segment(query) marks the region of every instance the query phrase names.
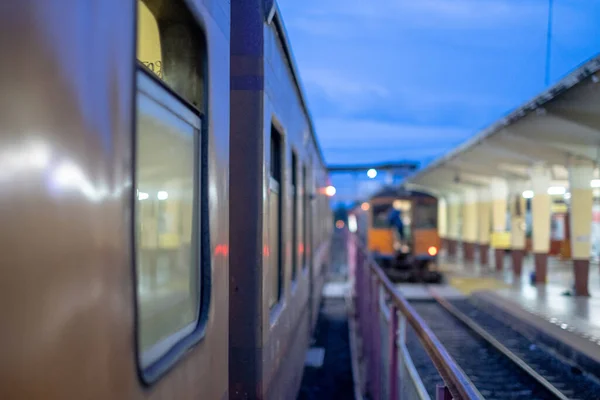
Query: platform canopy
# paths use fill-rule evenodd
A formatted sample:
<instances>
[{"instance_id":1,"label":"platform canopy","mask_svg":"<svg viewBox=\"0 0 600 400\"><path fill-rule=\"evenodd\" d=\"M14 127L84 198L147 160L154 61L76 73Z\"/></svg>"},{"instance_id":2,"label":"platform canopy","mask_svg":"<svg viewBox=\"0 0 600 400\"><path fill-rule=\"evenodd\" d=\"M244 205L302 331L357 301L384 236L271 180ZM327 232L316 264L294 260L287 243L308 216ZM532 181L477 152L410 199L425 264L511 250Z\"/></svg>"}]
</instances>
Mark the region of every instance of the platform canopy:
<instances>
[{"instance_id":1,"label":"platform canopy","mask_svg":"<svg viewBox=\"0 0 600 400\"><path fill-rule=\"evenodd\" d=\"M508 180L529 180L529 171L532 166L542 164L551 170L554 185L568 187L568 166L577 165L597 166L600 159L600 72L600 56L596 56L575 70L555 85L501 119L459 147L435 161L406 180L407 184L425 188L435 193L458 192L466 189L489 186L493 178L502 178Z\"/></svg>"}]
</instances>

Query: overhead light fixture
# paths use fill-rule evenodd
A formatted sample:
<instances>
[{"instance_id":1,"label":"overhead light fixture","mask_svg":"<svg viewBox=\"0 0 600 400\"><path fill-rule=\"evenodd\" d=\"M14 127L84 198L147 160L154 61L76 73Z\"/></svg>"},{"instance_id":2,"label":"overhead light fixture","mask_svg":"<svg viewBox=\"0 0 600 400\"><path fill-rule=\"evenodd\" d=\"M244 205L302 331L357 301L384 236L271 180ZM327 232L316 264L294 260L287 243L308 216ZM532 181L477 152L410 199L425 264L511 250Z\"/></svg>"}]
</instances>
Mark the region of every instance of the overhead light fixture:
<instances>
[{"instance_id":1,"label":"overhead light fixture","mask_svg":"<svg viewBox=\"0 0 600 400\"><path fill-rule=\"evenodd\" d=\"M522 197L526 199L530 199L534 197L534 192L531 190L526 190L522 193Z\"/></svg>"},{"instance_id":2,"label":"overhead light fixture","mask_svg":"<svg viewBox=\"0 0 600 400\"><path fill-rule=\"evenodd\" d=\"M334 196L336 193L336 189L335 187L330 185L325 188L325 194L330 197Z\"/></svg>"},{"instance_id":3,"label":"overhead light fixture","mask_svg":"<svg viewBox=\"0 0 600 400\"><path fill-rule=\"evenodd\" d=\"M138 192L138 200L145 200L149 198L149 194L145 192Z\"/></svg>"},{"instance_id":4,"label":"overhead light fixture","mask_svg":"<svg viewBox=\"0 0 600 400\"><path fill-rule=\"evenodd\" d=\"M157 194L158 201L159 200L164 200L168 199L168 192L164 191L159 191Z\"/></svg>"},{"instance_id":5,"label":"overhead light fixture","mask_svg":"<svg viewBox=\"0 0 600 400\"><path fill-rule=\"evenodd\" d=\"M348 217L348 227L349 231L353 233L357 231L357 219L355 215L354 214L350 214Z\"/></svg>"},{"instance_id":6,"label":"overhead light fixture","mask_svg":"<svg viewBox=\"0 0 600 400\"><path fill-rule=\"evenodd\" d=\"M592 188L600 188L600 179L595 179L591 180L590 184Z\"/></svg>"},{"instance_id":7,"label":"overhead light fixture","mask_svg":"<svg viewBox=\"0 0 600 400\"><path fill-rule=\"evenodd\" d=\"M548 188L547 193L550 195L564 195L566 192L566 188L564 187L557 186L553 186Z\"/></svg>"}]
</instances>

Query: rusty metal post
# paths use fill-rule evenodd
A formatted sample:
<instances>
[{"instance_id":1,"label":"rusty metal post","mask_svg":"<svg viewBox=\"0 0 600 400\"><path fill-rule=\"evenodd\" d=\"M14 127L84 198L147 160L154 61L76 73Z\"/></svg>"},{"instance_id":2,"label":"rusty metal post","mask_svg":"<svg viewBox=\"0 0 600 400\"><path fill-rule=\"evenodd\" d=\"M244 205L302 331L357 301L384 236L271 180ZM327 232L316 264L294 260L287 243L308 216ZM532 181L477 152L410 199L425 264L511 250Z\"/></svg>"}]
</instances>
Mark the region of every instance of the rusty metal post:
<instances>
[{"instance_id":1,"label":"rusty metal post","mask_svg":"<svg viewBox=\"0 0 600 400\"><path fill-rule=\"evenodd\" d=\"M371 351L373 374L373 400L380 400L381 379L380 378L380 366L381 362L380 347L381 342L380 333L380 316L379 293L379 284L376 276L373 276L371 290L372 307L371 316L371 327L372 353Z\"/></svg>"},{"instance_id":2,"label":"rusty metal post","mask_svg":"<svg viewBox=\"0 0 600 400\"><path fill-rule=\"evenodd\" d=\"M368 320L368 309L370 296L369 293L369 278L368 271L365 265L364 260L364 256L361 250L360 260L362 280L361 290L362 292L362 304L361 311L362 315L361 322L361 336L363 340L365 357L367 358L367 364L368 366L369 349Z\"/></svg>"},{"instance_id":3,"label":"rusty metal post","mask_svg":"<svg viewBox=\"0 0 600 400\"><path fill-rule=\"evenodd\" d=\"M436 400L452 400L452 396L447 386L443 385L437 385L436 390Z\"/></svg>"},{"instance_id":4,"label":"rusty metal post","mask_svg":"<svg viewBox=\"0 0 600 400\"><path fill-rule=\"evenodd\" d=\"M398 391L399 387L398 382L398 339L399 341L398 333L399 323L397 307L393 304L390 307L390 331L389 335L390 341L390 364L389 369L390 389L389 387L390 398L394 400L398 400Z\"/></svg>"},{"instance_id":5,"label":"rusty metal post","mask_svg":"<svg viewBox=\"0 0 600 400\"><path fill-rule=\"evenodd\" d=\"M355 254L357 273L358 284L357 285L357 300L358 322L359 334L363 341L363 355L364 353L364 311L365 294L364 281L364 274L363 265L361 259L361 253L358 248Z\"/></svg>"},{"instance_id":6,"label":"rusty metal post","mask_svg":"<svg viewBox=\"0 0 600 400\"><path fill-rule=\"evenodd\" d=\"M367 369L368 367L367 376L368 391L372 397L373 390L373 346L372 321L372 312L373 308L372 289L373 279L369 271L369 267L365 262L365 275L366 301L367 303L365 309L365 340L367 356Z\"/></svg>"}]
</instances>

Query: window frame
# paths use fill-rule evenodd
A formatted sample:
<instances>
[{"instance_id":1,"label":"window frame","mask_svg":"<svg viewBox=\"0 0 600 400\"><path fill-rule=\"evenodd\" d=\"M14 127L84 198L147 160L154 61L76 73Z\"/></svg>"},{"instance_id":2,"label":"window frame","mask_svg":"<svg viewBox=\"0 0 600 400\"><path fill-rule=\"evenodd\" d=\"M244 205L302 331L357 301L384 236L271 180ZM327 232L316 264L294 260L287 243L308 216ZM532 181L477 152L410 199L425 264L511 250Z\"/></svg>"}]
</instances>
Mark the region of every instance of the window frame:
<instances>
[{"instance_id":1,"label":"window frame","mask_svg":"<svg viewBox=\"0 0 600 400\"><path fill-rule=\"evenodd\" d=\"M131 211L132 263L134 287L135 321L135 349L136 365L140 379L144 385L149 386L156 382L167 372L193 347L205 337L209 313L211 290L211 269L208 206L208 192L202 183L208 180L208 167L207 125L205 115L197 108L167 85L136 58L133 78L135 85L133 96L134 124L132 138L132 182ZM137 185L138 181L137 162L138 151L137 147L138 137L138 101L140 93L193 127L194 135L194 196L192 218L192 265L196 270L197 317L192 323L154 344L151 349L159 355L151 356L151 361L144 363L144 353L140 347L141 324L140 320L141 304L138 292L139 277L137 268L138 256L138 214Z\"/></svg>"},{"instance_id":2,"label":"window frame","mask_svg":"<svg viewBox=\"0 0 600 400\"><path fill-rule=\"evenodd\" d=\"M309 202L308 173L308 168L305 162L302 166L302 233L302 253L301 264L303 271L308 271L308 262L307 250L308 244L308 229Z\"/></svg>"},{"instance_id":3,"label":"window frame","mask_svg":"<svg viewBox=\"0 0 600 400\"><path fill-rule=\"evenodd\" d=\"M291 205L292 211L291 216L292 220L291 223L291 259L291 280L293 284L297 281L298 273L298 247L299 243L298 232L298 213L298 197L299 193L298 182L298 171L299 161L297 152L292 148L290 158L291 166L290 175L291 173L290 186L290 193L292 197Z\"/></svg>"},{"instance_id":4,"label":"window frame","mask_svg":"<svg viewBox=\"0 0 600 400\"><path fill-rule=\"evenodd\" d=\"M277 250L277 290L274 303L269 305L269 309L272 314L277 312L279 306L284 298L285 263L284 252L284 242L283 238L285 225L283 219L285 214L283 209L285 205L283 197L284 195L284 178L285 180L284 155L285 143L283 130L276 120L272 120L269 132L269 171L268 188L269 192L273 192L277 195L278 209L277 238L276 242ZM277 145L277 152L275 152L273 146L275 141ZM269 246L272 240L271 238L272 232L269 232ZM275 164L274 156L278 156ZM271 207L269 195L269 208ZM271 218L271 213L269 210L269 218ZM269 257L271 257L272 252L271 250ZM269 285L273 284L269 280Z\"/></svg>"}]
</instances>

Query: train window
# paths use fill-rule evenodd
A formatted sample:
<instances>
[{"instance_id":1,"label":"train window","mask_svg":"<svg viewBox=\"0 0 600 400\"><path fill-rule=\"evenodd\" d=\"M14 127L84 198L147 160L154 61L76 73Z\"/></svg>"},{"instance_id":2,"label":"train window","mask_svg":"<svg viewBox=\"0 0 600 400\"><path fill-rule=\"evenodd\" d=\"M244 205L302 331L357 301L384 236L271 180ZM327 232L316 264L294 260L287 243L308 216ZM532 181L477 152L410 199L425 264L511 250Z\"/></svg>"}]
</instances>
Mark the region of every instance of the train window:
<instances>
[{"instance_id":1,"label":"train window","mask_svg":"<svg viewBox=\"0 0 600 400\"><path fill-rule=\"evenodd\" d=\"M371 207L372 211L372 227L375 228L386 229L390 227L390 224L388 220L389 215L391 212L392 208L390 204L386 203L387 204L376 204Z\"/></svg>"},{"instance_id":2,"label":"train window","mask_svg":"<svg viewBox=\"0 0 600 400\"><path fill-rule=\"evenodd\" d=\"M307 257L308 235L308 195L307 170L305 164L302 169L302 234L302 244L300 249L302 257L302 267L304 270L307 266Z\"/></svg>"},{"instance_id":3,"label":"train window","mask_svg":"<svg viewBox=\"0 0 600 400\"><path fill-rule=\"evenodd\" d=\"M203 265L201 254L207 239L199 235L208 219L200 213L204 192L201 185L207 173L200 167L204 151L201 141L204 80L204 35L197 27L183 0L175 0L165 3L149 0L138 0L138 61L136 106L137 112L135 139L135 197L134 207L136 288L137 300L137 338L138 364L145 382L149 383L157 378L191 346L201 338L208 307L208 291L204 289L204 280L211 269Z\"/></svg>"},{"instance_id":4,"label":"train window","mask_svg":"<svg viewBox=\"0 0 600 400\"><path fill-rule=\"evenodd\" d=\"M138 0L137 59L144 68L163 81L167 86L184 99L198 109L203 110L205 105L205 95L206 45L203 32L199 29L187 7L184 0L174 0L167 2L152 0Z\"/></svg>"},{"instance_id":5,"label":"train window","mask_svg":"<svg viewBox=\"0 0 600 400\"><path fill-rule=\"evenodd\" d=\"M282 198L281 194L282 160L282 140L281 135L275 127L271 124L270 155L269 209L269 263L270 267L269 270L271 285L271 289L269 292L269 304L272 308L281 299L283 278L282 261Z\"/></svg>"},{"instance_id":6,"label":"train window","mask_svg":"<svg viewBox=\"0 0 600 400\"><path fill-rule=\"evenodd\" d=\"M136 185L137 189L136 216L136 239L138 284L139 330L138 335L142 366L147 366L158 359L177 339L190 333L196 325L198 317L200 288L198 282L196 229L194 229L196 196L197 190L198 166L196 150L200 128L200 118L188 109L180 107L174 98L158 91L155 83L141 71L138 75ZM169 107L164 106L169 101Z\"/></svg>"},{"instance_id":7,"label":"train window","mask_svg":"<svg viewBox=\"0 0 600 400\"><path fill-rule=\"evenodd\" d=\"M437 213L438 209L437 204L434 199L433 201L421 201L415 205L413 215L413 225L415 229L437 229Z\"/></svg>"},{"instance_id":8,"label":"train window","mask_svg":"<svg viewBox=\"0 0 600 400\"><path fill-rule=\"evenodd\" d=\"M292 221L291 232L292 236L291 241L292 241L291 250L291 269L292 281L296 280L297 271L298 253L298 199L297 176L297 171L298 163L296 153L292 151L291 160L291 185L292 207Z\"/></svg>"}]
</instances>

